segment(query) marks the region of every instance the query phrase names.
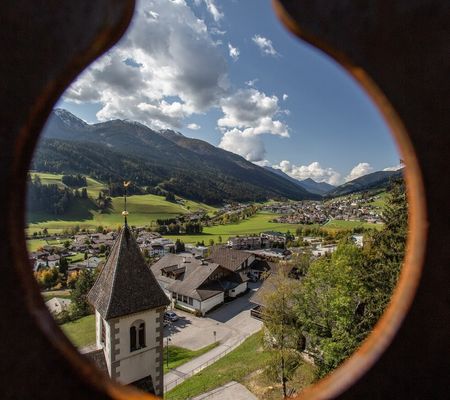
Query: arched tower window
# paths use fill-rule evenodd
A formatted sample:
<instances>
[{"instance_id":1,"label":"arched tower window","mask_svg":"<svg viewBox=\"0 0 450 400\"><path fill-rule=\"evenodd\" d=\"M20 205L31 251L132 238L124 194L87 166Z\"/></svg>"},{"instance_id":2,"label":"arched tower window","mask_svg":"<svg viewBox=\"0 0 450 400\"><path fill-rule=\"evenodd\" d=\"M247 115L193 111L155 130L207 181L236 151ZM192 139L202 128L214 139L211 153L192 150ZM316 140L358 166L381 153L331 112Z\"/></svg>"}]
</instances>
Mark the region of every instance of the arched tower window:
<instances>
[{"instance_id":1,"label":"arched tower window","mask_svg":"<svg viewBox=\"0 0 450 400\"><path fill-rule=\"evenodd\" d=\"M137 321L136 321L131 325L130 330L130 352L143 348L146 346L145 339L145 324L146 323L141 320Z\"/></svg>"},{"instance_id":2,"label":"arched tower window","mask_svg":"<svg viewBox=\"0 0 450 400\"><path fill-rule=\"evenodd\" d=\"M145 347L145 323L141 323L139 326L138 337L139 347L141 348Z\"/></svg>"},{"instance_id":3,"label":"arched tower window","mask_svg":"<svg viewBox=\"0 0 450 400\"><path fill-rule=\"evenodd\" d=\"M136 328L135 326L131 326L130 329L130 352L137 350L136 332Z\"/></svg>"}]
</instances>

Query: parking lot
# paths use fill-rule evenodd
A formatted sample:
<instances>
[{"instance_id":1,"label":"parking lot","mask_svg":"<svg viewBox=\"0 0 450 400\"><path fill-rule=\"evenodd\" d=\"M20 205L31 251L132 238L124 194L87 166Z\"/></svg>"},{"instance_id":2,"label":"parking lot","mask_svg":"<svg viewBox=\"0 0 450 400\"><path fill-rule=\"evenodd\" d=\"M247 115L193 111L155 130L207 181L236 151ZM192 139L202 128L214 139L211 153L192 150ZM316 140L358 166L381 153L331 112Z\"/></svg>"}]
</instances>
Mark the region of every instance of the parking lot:
<instances>
[{"instance_id":1,"label":"parking lot","mask_svg":"<svg viewBox=\"0 0 450 400\"><path fill-rule=\"evenodd\" d=\"M164 328L164 345L167 345L167 338L170 338L170 344L186 348L193 350L197 350L213 343L216 341L224 343L232 339L237 339L248 336L257 331L262 327L262 323L250 316L250 310L253 306L249 301L250 296L258 289L261 284L260 282L253 283L249 282L250 291L243 296L224 304L204 317L197 317L192 314L176 309L174 310L179 317L177 321L171 323Z\"/></svg>"}]
</instances>

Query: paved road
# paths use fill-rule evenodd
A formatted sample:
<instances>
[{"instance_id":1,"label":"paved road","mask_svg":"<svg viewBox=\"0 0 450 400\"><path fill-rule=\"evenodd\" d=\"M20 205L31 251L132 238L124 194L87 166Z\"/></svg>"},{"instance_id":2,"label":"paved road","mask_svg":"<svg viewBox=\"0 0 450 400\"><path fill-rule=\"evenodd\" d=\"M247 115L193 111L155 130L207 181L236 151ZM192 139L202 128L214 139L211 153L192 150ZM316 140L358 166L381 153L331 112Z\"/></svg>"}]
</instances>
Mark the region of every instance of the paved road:
<instances>
[{"instance_id":1,"label":"paved road","mask_svg":"<svg viewBox=\"0 0 450 400\"><path fill-rule=\"evenodd\" d=\"M223 356L225 352L236 347L246 338L262 328L262 322L256 320L250 316L251 304L248 300L252 293L259 288L260 283L253 283L248 286L252 289L249 293L224 305L204 318L199 318L187 313L176 311L181 318L173 324L173 330L165 328L165 337L171 337L171 344L191 349L198 349L215 342L213 331L216 331L216 340L220 341L220 345L210 351L171 371L164 375L165 391L170 390L191 376Z\"/></svg>"}]
</instances>

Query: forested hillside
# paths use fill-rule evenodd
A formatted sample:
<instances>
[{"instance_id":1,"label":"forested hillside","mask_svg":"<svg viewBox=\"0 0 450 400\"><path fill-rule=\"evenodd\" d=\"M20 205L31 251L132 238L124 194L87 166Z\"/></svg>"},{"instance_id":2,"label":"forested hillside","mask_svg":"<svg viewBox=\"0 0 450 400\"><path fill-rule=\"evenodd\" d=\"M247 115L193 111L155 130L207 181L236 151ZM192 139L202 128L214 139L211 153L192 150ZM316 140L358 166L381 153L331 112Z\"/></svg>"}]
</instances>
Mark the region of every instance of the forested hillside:
<instances>
[{"instance_id":1,"label":"forested hillside","mask_svg":"<svg viewBox=\"0 0 450 400\"><path fill-rule=\"evenodd\" d=\"M117 120L91 125L85 123L65 110L56 110L52 114L44 131L44 137L41 141L35 155L32 165L33 170L44 172L79 174L84 174L105 182L120 182L124 180L131 180L145 192L154 193L156 189L169 191L183 197L211 204L218 204L228 201L263 201L271 198L282 199L288 198L298 200L320 198L301 187L254 164L237 155L215 147L201 140L190 139L171 131L156 132L143 125L127 121Z\"/></svg>"}]
</instances>

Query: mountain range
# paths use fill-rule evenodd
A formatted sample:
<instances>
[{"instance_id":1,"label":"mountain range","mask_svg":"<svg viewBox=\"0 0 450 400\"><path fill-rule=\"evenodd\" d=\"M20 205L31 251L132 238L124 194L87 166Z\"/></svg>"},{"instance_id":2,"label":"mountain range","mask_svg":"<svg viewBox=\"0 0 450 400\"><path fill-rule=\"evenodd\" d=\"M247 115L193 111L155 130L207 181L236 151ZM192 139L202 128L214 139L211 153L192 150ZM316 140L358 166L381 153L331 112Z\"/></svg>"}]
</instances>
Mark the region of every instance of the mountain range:
<instances>
[{"instance_id":1,"label":"mountain range","mask_svg":"<svg viewBox=\"0 0 450 400\"><path fill-rule=\"evenodd\" d=\"M181 133L170 130L155 131L137 122L119 119L90 125L65 109L55 109L47 122L33 160L31 168L37 171L70 174L85 174L107 183L119 183L123 180L131 180L142 192L157 193L171 192L177 195L209 204L219 204L232 201L261 201L272 199L312 200L324 197L334 197L360 191L386 187L391 179L401 176L401 171L377 171L336 187L324 182L317 182L312 179L298 180L277 169L269 167L260 167L235 154L214 146L202 140L184 137Z\"/></svg>"},{"instance_id":2,"label":"mountain range","mask_svg":"<svg viewBox=\"0 0 450 400\"><path fill-rule=\"evenodd\" d=\"M227 201L262 201L270 199L289 199L300 200L321 198L317 194L311 193L302 187L246 160L240 156L214 146L202 140L188 138L179 133L169 130L155 131L139 123L125 120L115 120L94 124L88 124L64 109L56 109L52 113L44 129L43 136L36 151L31 168L36 171L71 174L78 173L89 175L104 182L119 182L130 179L136 185L151 191L156 189L172 192L180 196L211 204L220 204Z\"/></svg>"},{"instance_id":3,"label":"mountain range","mask_svg":"<svg viewBox=\"0 0 450 400\"><path fill-rule=\"evenodd\" d=\"M310 178L302 180L298 180L290 176L279 169L267 166L263 168L265 168L270 171L302 187L311 193L323 196L332 190L336 188L336 187L332 185L325 182L317 182Z\"/></svg>"},{"instance_id":4,"label":"mountain range","mask_svg":"<svg viewBox=\"0 0 450 400\"><path fill-rule=\"evenodd\" d=\"M325 197L336 197L345 195L357 192L365 191L373 189L380 189L388 187L391 181L399 179L403 177L403 168L395 171L379 171L368 174L355 179L351 181L345 183L326 193Z\"/></svg>"}]
</instances>

